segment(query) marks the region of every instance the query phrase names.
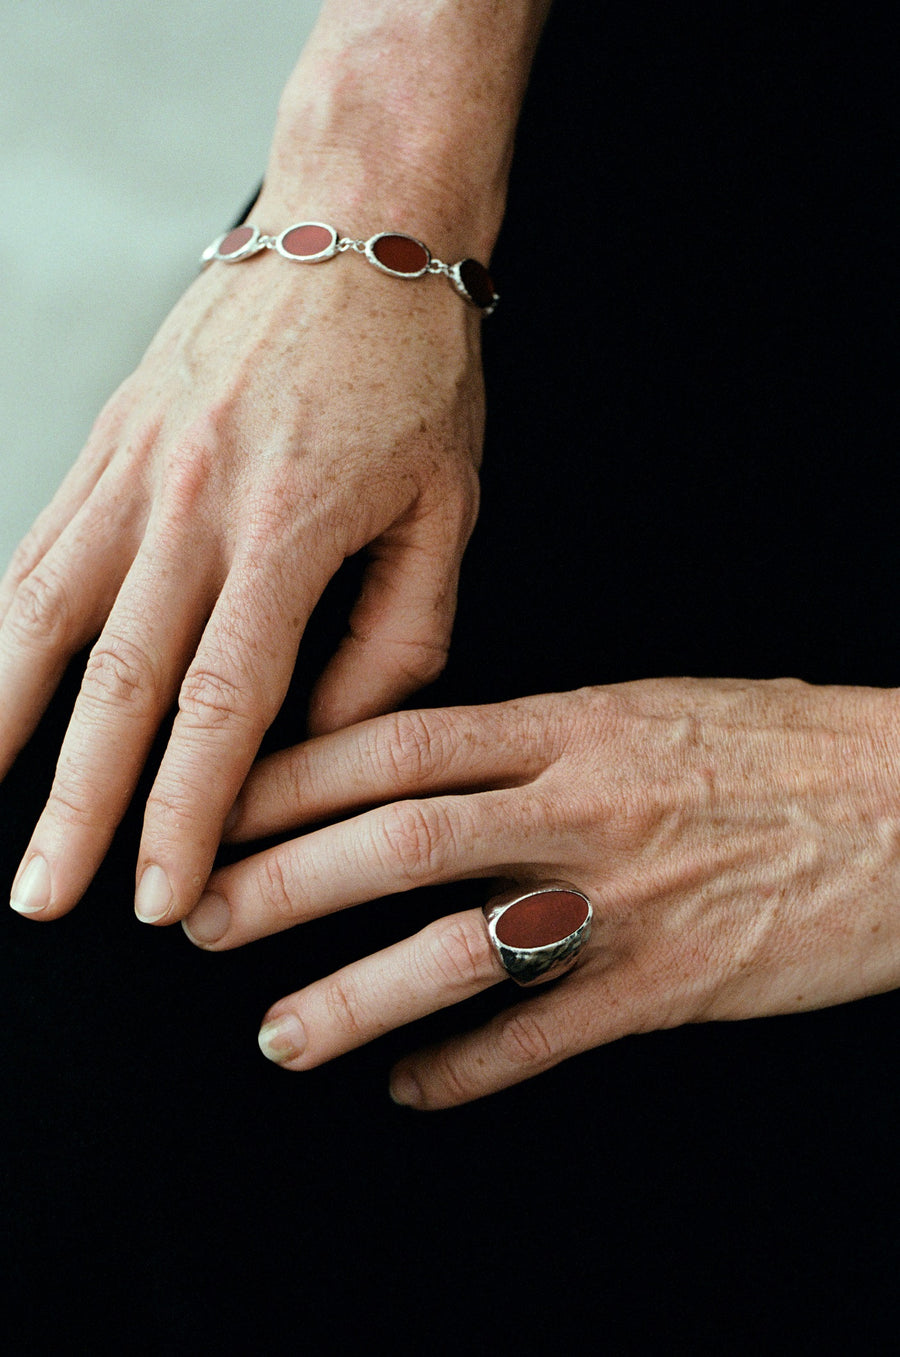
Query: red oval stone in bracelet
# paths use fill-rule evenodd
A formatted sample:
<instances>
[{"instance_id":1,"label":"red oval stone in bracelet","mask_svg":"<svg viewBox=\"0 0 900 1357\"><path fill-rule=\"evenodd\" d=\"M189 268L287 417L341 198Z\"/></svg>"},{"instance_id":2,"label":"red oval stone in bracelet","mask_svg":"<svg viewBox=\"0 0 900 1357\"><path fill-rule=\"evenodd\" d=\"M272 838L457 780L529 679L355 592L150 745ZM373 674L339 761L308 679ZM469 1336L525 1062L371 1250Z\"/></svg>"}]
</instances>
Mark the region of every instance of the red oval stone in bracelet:
<instances>
[{"instance_id":1,"label":"red oval stone in bracelet","mask_svg":"<svg viewBox=\"0 0 900 1357\"><path fill-rule=\"evenodd\" d=\"M467 258L452 266L450 273L450 277L456 289L463 297L488 314L492 312L498 300L491 277L486 268L475 259Z\"/></svg>"},{"instance_id":2,"label":"red oval stone in bracelet","mask_svg":"<svg viewBox=\"0 0 900 1357\"><path fill-rule=\"evenodd\" d=\"M275 248L282 256L297 262L313 263L330 258L337 252L338 234L334 227L322 222L301 222L288 227L276 239Z\"/></svg>"},{"instance_id":3,"label":"red oval stone in bracelet","mask_svg":"<svg viewBox=\"0 0 900 1357\"><path fill-rule=\"evenodd\" d=\"M365 254L367 259L377 267L388 273L398 277L412 278L422 276L426 271L431 259L430 252L422 242L410 236L400 233L381 233L368 240L365 244Z\"/></svg>"},{"instance_id":4,"label":"red oval stone in bracelet","mask_svg":"<svg viewBox=\"0 0 900 1357\"><path fill-rule=\"evenodd\" d=\"M244 258L255 249L259 236L257 228L245 225L236 228L230 231L219 241L214 253L214 257L227 262L234 261Z\"/></svg>"}]
</instances>

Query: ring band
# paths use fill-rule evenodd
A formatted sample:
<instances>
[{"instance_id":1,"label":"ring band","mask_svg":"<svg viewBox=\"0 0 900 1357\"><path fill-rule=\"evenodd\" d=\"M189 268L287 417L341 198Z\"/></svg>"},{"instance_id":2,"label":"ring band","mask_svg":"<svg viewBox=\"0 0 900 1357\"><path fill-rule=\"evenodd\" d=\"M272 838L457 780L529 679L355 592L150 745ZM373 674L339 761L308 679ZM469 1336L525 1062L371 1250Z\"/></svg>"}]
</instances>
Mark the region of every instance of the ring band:
<instances>
[{"instance_id":1,"label":"ring band","mask_svg":"<svg viewBox=\"0 0 900 1357\"><path fill-rule=\"evenodd\" d=\"M587 896L566 882L548 881L529 888L515 888L493 898L483 906L491 944L504 970L520 986L530 986L554 979L572 968L590 935L593 916L592 906Z\"/></svg>"}]
</instances>

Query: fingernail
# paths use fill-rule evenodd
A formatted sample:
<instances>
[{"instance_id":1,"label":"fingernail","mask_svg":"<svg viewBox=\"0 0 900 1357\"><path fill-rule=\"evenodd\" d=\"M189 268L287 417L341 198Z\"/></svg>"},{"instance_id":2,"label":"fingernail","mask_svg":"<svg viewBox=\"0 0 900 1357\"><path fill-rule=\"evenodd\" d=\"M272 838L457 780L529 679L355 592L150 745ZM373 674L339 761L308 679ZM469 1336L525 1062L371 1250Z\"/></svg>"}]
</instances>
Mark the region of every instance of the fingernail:
<instances>
[{"instance_id":1,"label":"fingernail","mask_svg":"<svg viewBox=\"0 0 900 1357\"><path fill-rule=\"evenodd\" d=\"M227 931L230 924L230 909L226 900L220 894L209 892L202 896L194 910L182 922L182 927L191 941L199 945L209 945L221 939Z\"/></svg>"},{"instance_id":2,"label":"fingernail","mask_svg":"<svg viewBox=\"0 0 900 1357\"><path fill-rule=\"evenodd\" d=\"M299 1019L293 1014L285 1014L262 1025L258 1038L260 1049L269 1060L279 1064L283 1064L301 1055L306 1047L306 1036L304 1028Z\"/></svg>"},{"instance_id":3,"label":"fingernail","mask_svg":"<svg viewBox=\"0 0 900 1357\"><path fill-rule=\"evenodd\" d=\"M390 1079L389 1093L393 1102L399 1105L420 1108L424 1107L424 1099L421 1088L418 1082L410 1072L404 1070L395 1072Z\"/></svg>"},{"instance_id":4,"label":"fingernail","mask_svg":"<svg viewBox=\"0 0 900 1357\"><path fill-rule=\"evenodd\" d=\"M139 920L149 923L158 921L167 913L173 898L173 893L165 872L159 865L151 864L143 872L136 895L135 912Z\"/></svg>"},{"instance_id":5,"label":"fingernail","mask_svg":"<svg viewBox=\"0 0 900 1357\"><path fill-rule=\"evenodd\" d=\"M41 855L36 854L30 860L14 884L10 901L11 908L22 914L33 914L45 908L50 903L51 889L50 875L48 864Z\"/></svg>"}]
</instances>

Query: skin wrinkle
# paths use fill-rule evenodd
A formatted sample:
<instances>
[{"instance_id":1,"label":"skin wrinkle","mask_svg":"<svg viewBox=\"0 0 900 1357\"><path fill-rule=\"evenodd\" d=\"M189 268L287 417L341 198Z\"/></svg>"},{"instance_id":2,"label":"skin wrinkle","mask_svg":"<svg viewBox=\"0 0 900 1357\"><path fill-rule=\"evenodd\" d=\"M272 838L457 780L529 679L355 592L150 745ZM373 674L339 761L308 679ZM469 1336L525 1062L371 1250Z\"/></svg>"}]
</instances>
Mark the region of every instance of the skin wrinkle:
<instances>
[{"instance_id":1,"label":"skin wrinkle","mask_svg":"<svg viewBox=\"0 0 900 1357\"><path fill-rule=\"evenodd\" d=\"M397 862L393 888L484 874L484 866L521 883L556 878L579 883L595 902L597 926L578 970L528 1005L532 1048L547 1059L502 1062L491 1026L403 1061L420 1083L427 1106L442 1107L495 1090L571 1053L625 1034L702 1020L728 1020L818 1007L895 985L900 977L900 792L886 802L871 794L867 751L887 720L897 730L891 695L857 688L847 695L842 739L834 737L834 693L797 684L651 680L480 708L403 714L415 736L416 760L390 763L396 716L319 741L295 757L328 768L328 755L359 770L354 796L387 801L385 809L329 826L327 859L315 834L304 839L306 907L313 916L342 904L340 853L353 856L352 899L359 899L371 861L365 837L400 808L389 800L391 783L409 796L411 779L432 795L414 811L430 806L429 848L417 830ZM472 791L511 750L542 771L505 793ZM418 990L390 1020L394 1024L458 999L451 983L420 978ZM252 885L252 870L238 865L221 878L237 912ZM258 769L245 795L264 804L267 778L290 763L290 753ZM317 799L316 814L338 811L346 793L335 775L336 801ZM372 990L368 1029L383 1030L385 1010ZM392 865L383 859L371 893L383 895ZM438 789L449 781L470 788L450 801ZM377 956L357 963L360 983L368 967L389 965ZM799 700L807 706L799 737L793 715ZM306 991L280 1002L304 1009ZM454 826L438 845L433 832L440 824ZM745 732L743 753L735 758L736 730ZM434 737L441 774L427 757ZM255 936L268 930L264 915L254 922ZM403 943L391 966L402 967ZM689 701L696 719L683 720ZM358 761L367 747L376 757Z\"/></svg>"},{"instance_id":2,"label":"skin wrinkle","mask_svg":"<svg viewBox=\"0 0 900 1357\"><path fill-rule=\"evenodd\" d=\"M389 891L504 871L522 881L555 875L584 884L603 917L580 970L523 1010L411 1064L432 1106L485 1093L567 1055L577 1006L585 1045L691 1018L753 1016L854 997L898 981L900 852L895 713L875 691L812 688L795 679L773 680L653 680L444 715L446 774L427 765L402 788L388 758L354 772L353 796L379 807L212 874L233 914L221 949ZM478 319L438 277L407 284L380 276L352 254L310 270L266 255L239 265L212 265L198 277L94 432L84 462L110 458L88 500L96 527L121 514L122 541L101 557L97 542L64 537L50 563L67 581L117 578L108 600L93 582L77 594L101 622L136 556L145 565L155 541L197 525L190 558L196 594L172 619L182 638L210 618L198 657L168 652L174 687L222 690L201 721L179 720L151 795L139 866L160 861L173 880L173 919L190 910L209 871L224 816L244 781L262 726L234 734L229 712L267 714L283 696L303 622L331 566L368 545L395 588L376 569L357 612L359 642L340 649L315 694L321 729L367 717L408 695L410 647L441 656L449 629L459 556L474 514L483 411ZM284 95L265 189L253 214L267 231L310 214L364 236L385 225L412 230L443 255L489 252L499 226L515 112L545 4L396 0L402 24L384 23L382 7L326 0L321 22ZM106 846L155 728L126 720L125 683L117 721L78 716L60 762L62 781L26 852L59 848L53 912L74 904ZM348 970L341 983L358 999L352 1033L376 1032L452 1001L435 981L385 1012L361 970ZM63 656L58 644L15 699L36 720ZM81 786L105 798L82 836L62 834L65 806ZM317 748L351 770L372 727ZM316 803L325 820L348 806L350 780L334 776ZM408 583L432 562L437 568L424 595ZM265 801L265 767L245 793ZM507 1023L507 1061L491 1045ZM197 794L179 809L173 787ZM195 581L215 581L209 601ZM278 608L285 580L295 594ZM422 714L426 735L440 718ZM306 991L281 1003L311 1003ZM402 975L406 943L393 958Z\"/></svg>"}]
</instances>

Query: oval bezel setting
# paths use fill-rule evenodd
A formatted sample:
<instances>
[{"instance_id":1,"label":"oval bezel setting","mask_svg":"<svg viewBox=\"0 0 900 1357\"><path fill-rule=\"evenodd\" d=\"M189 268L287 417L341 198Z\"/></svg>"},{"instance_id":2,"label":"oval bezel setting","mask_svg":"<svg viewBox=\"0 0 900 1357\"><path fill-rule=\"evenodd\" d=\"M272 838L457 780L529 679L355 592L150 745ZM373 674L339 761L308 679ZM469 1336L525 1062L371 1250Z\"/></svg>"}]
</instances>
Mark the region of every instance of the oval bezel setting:
<instances>
[{"instance_id":1,"label":"oval bezel setting","mask_svg":"<svg viewBox=\"0 0 900 1357\"><path fill-rule=\"evenodd\" d=\"M548 881L531 888L523 887L513 888L486 903L483 909L491 942L506 973L522 987L540 984L563 975L575 965L592 932L593 908L587 896L569 883L561 881ZM577 910L582 922L570 932L538 945L518 945L498 935L498 926L507 912L535 897L550 894L558 894L577 897L581 902Z\"/></svg>"},{"instance_id":2,"label":"oval bezel setting","mask_svg":"<svg viewBox=\"0 0 900 1357\"><path fill-rule=\"evenodd\" d=\"M493 314L500 297L496 292L489 272L480 262L472 258L466 258L451 266L448 273L451 283L460 296L481 311L484 316ZM478 273L478 282L484 286L485 290L481 295L485 297L490 293L490 300L483 301L476 297L466 284L463 270L469 273L476 269Z\"/></svg>"},{"instance_id":3,"label":"oval bezel setting","mask_svg":"<svg viewBox=\"0 0 900 1357\"><path fill-rule=\"evenodd\" d=\"M372 265L391 276L408 279L422 277L428 270L432 256L426 245L418 239L406 233L398 232L381 232L367 240L364 247L365 256ZM375 249L379 242L386 240L410 241L423 253L425 262L419 269L408 271L404 271L393 268L381 261L375 253Z\"/></svg>"},{"instance_id":4,"label":"oval bezel setting","mask_svg":"<svg viewBox=\"0 0 900 1357\"><path fill-rule=\"evenodd\" d=\"M228 263L237 262L257 252L260 248L260 232L258 228L247 223L230 229L219 238L212 249L209 257ZM232 235L249 230L250 234L244 242L235 249L230 251L225 251L221 248Z\"/></svg>"},{"instance_id":5,"label":"oval bezel setting","mask_svg":"<svg viewBox=\"0 0 900 1357\"><path fill-rule=\"evenodd\" d=\"M289 261L304 264L317 263L337 255L339 238L337 231L331 224L319 221L306 220L293 223L276 237L274 247L279 254ZM298 255L285 248L284 242L291 233L304 228L313 228L324 231L329 235L329 242L318 251L305 255Z\"/></svg>"}]
</instances>

